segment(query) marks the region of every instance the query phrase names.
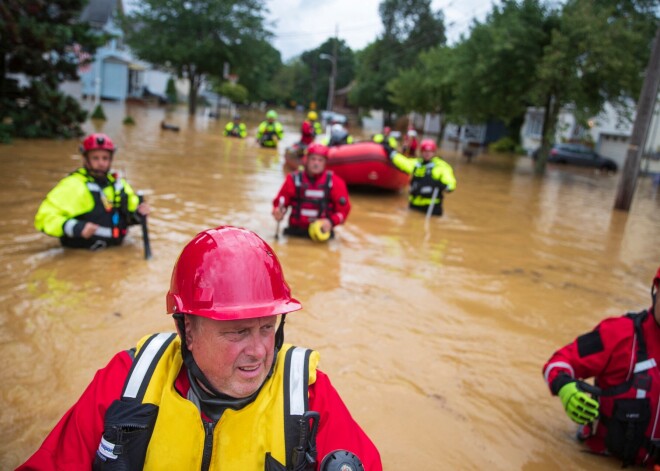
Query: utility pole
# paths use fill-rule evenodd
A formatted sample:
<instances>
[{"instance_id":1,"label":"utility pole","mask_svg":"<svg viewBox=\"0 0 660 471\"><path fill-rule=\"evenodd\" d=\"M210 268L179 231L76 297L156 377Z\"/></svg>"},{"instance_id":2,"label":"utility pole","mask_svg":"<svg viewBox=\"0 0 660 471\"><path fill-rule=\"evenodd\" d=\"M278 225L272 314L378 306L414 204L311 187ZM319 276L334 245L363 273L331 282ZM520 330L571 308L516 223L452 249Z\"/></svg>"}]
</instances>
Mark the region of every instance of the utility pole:
<instances>
[{"instance_id":1,"label":"utility pole","mask_svg":"<svg viewBox=\"0 0 660 471\"><path fill-rule=\"evenodd\" d=\"M649 60L640 97L637 106L637 111L632 133L616 197L614 208L626 211L630 208L640 169L640 163L651 121L660 78L660 27L658 27Z\"/></svg>"},{"instance_id":2,"label":"utility pole","mask_svg":"<svg viewBox=\"0 0 660 471\"><path fill-rule=\"evenodd\" d=\"M326 59L331 61L331 73L329 79L329 86L327 102L327 111L333 111L335 89L335 85L337 70L337 58L338 28L337 24L335 36L333 44L333 54L331 55L323 53L319 55L321 59Z\"/></svg>"}]
</instances>

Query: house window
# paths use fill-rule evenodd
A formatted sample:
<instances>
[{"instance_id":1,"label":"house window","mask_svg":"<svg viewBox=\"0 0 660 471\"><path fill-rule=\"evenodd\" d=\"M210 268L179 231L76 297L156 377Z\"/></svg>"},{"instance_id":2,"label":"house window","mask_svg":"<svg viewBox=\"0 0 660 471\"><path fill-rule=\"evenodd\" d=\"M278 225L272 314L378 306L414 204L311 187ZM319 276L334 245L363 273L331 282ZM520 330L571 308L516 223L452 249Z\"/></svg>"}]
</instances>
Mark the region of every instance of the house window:
<instances>
[{"instance_id":1,"label":"house window","mask_svg":"<svg viewBox=\"0 0 660 471\"><path fill-rule=\"evenodd\" d=\"M529 137L534 137L539 138L542 136L543 124L543 118L542 114L530 113L528 116L527 124L525 130L525 135Z\"/></svg>"}]
</instances>

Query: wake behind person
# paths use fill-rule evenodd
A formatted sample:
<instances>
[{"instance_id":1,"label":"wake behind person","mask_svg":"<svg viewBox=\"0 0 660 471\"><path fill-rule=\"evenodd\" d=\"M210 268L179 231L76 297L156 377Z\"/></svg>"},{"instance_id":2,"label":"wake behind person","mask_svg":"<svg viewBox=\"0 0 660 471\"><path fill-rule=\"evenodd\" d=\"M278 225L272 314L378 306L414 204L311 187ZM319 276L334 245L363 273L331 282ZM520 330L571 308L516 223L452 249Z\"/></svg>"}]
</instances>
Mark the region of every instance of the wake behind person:
<instances>
[{"instance_id":1,"label":"wake behind person","mask_svg":"<svg viewBox=\"0 0 660 471\"><path fill-rule=\"evenodd\" d=\"M121 244L126 234L129 225L139 223L139 217L149 215L150 209L146 203L140 202L140 198L126 180L111 171L111 167L116 148L112 140L105 134L96 133L88 136L83 140L80 149L83 156L82 166L60 181L48 194L37 211L34 222L35 228L51 236L59 238L62 245L66 247L95 250Z\"/></svg>"},{"instance_id":2,"label":"wake behind person","mask_svg":"<svg viewBox=\"0 0 660 471\"><path fill-rule=\"evenodd\" d=\"M142 338L135 348L117 353L103 369L99 370L78 401L70 408L30 459L18 470L139 470L143 469L264 471L364 469L382 471L379 451L351 415L326 374L317 369L319 353L284 343L285 316L303 308L292 295L275 252L256 233L228 225L200 232L183 249L174 266L165 305L167 315L171 315L178 333L159 333Z\"/></svg>"},{"instance_id":3,"label":"wake behind person","mask_svg":"<svg viewBox=\"0 0 660 471\"><path fill-rule=\"evenodd\" d=\"M333 172L326 170L329 149L324 144L312 143L307 149L303 161L304 169L295 171L287 175L286 179L274 200L272 214L276 221L282 221L289 207L291 208L288 227L284 230L285 234L296 236L309 237L318 242L324 242L333 236L333 227L345 223L351 208L348 192L345 182Z\"/></svg>"}]
</instances>

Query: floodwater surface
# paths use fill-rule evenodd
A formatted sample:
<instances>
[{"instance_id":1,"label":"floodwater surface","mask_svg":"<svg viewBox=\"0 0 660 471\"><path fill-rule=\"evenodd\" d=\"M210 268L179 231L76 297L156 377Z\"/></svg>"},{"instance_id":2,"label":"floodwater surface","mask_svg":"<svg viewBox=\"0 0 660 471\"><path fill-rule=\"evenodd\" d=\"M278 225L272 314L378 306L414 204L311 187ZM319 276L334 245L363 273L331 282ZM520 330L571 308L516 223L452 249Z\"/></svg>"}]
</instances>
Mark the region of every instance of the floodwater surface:
<instances>
[{"instance_id":1,"label":"floodwater surface","mask_svg":"<svg viewBox=\"0 0 660 471\"><path fill-rule=\"evenodd\" d=\"M153 260L143 260L140 227L133 227L123 246L95 253L62 249L56 240L34 230L33 218L39 204L56 182L78 166L77 141L20 140L0 147L1 216L0 261L4 272L0 282L0 376L0 469L12 469L28 458L94 375L119 350L131 348L144 335L174 328L164 308L172 266L185 243L203 229L229 223L254 230L275 248L293 293L305 307L287 318L286 341L321 351L321 363L354 415L379 448L386 470L571 470L618 469L620 463L586 454L573 439L575 428L544 383L540 369L555 349L594 327L600 319L650 306L650 281L660 262L660 195L649 179L640 178L630 213L612 210L619 175L550 166L544 178L534 178L530 158L482 155L470 162L450 151L442 153L457 173L458 189L445 199L445 216L426 222L423 214L408 211L406 194L351 193L352 213L328 245L275 236L276 225L270 215L271 201L283 180L283 147L297 140L302 114L283 114L286 136L277 151L258 148L253 139L259 115L246 113L251 137L241 141L221 136L227 117L218 121L155 109L107 104L108 122L85 128L109 133L119 147L114 164L136 189L143 190L154 211L149 219ZM181 127L180 132L162 131L159 125L162 118ZM127 111L137 121L134 127L120 124Z\"/></svg>"}]
</instances>

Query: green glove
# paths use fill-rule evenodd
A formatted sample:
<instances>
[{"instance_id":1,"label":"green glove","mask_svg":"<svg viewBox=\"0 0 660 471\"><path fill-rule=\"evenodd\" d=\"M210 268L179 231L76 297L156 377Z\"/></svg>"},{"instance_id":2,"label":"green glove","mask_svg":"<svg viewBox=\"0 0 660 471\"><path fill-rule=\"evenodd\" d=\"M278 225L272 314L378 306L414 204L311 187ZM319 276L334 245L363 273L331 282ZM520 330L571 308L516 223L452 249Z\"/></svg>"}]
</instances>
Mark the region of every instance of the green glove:
<instances>
[{"instance_id":1,"label":"green glove","mask_svg":"<svg viewBox=\"0 0 660 471\"><path fill-rule=\"evenodd\" d=\"M580 390L576 382L570 382L563 386L558 393L564 407L566 413L570 419L579 424L588 424L597 418L598 414L599 404L586 393Z\"/></svg>"}]
</instances>

